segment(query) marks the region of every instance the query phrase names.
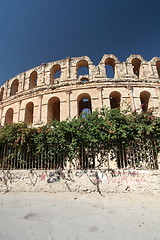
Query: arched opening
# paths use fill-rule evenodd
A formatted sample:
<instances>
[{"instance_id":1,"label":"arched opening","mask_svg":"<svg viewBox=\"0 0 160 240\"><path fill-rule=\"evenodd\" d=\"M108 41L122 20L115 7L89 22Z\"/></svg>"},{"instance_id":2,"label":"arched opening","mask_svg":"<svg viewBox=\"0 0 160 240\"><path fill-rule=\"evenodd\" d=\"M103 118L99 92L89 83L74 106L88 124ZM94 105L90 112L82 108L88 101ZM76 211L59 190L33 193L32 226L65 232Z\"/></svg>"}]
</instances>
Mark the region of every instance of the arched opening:
<instances>
[{"instance_id":1,"label":"arched opening","mask_svg":"<svg viewBox=\"0 0 160 240\"><path fill-rule=\"evenodd\" d=\"M134 58L132 61L133 71L135 75L139 78L140 68L141 64L141 60L137 59L139 58Z\"/></svg>"},{"instance_id":2,"label":"arched opening","mask_svg":"<svg viewBox=\"0 0 160 240\"><path fill-rule=\"evenodd\" d=\"M78 116L82 116L82 117L86 115L86 114L90 114L92 113L91 98L89 94L85 93L81 94L80 94L77 99L78 109Z\"/></svg>"},{"instance_id":3,"label":"arched opening","mask_svg":"<svg viewBox=\"0 0 160 240\"><path fill-rule=\"evenodd\" d=\"M4 100L3 99L4 88L2 86L2 88L0 92L0 101Z\"/></svg>"},{"instance_id":4,"label":"arched opening","mask_svg":"<svg viewBox=\"0 0 160 240\"><path fill-rule=\"evenodd\" d=\"M142 112L145 113L148 111L148 106L150 95L151 94L147 91L142 91L140 94L140 98L141 104Z\"/></svg>"},{"instance_id":5,"label":"arched opening","mask_svg":"<svg viewBox=\"0 0 160 240\"><path fill-rule=\"evenodd\" d=\"M90 81L87 79L89 78L82 78L79 80L83 83Z\"/></svg>"},{"instance_id":6,"label":"arched opening","mask_svg":"<svg viewBox=\"0 0 160 240\"><path fill-rule=\"evenodd\" d=\"M111 109L118 108L120 108L121 94L119 92L115 91L114 91L112 92L111 92L109 97L110 99L110 105Z\"/></svg>"},{"instance_id":7,"label":"arched opening","mask_svg":"<svg viewBox=\"0 0 160 240\"><path fill-rule=\"evenodd\" d=\"M5 116L5 124L12 124L13 122L13 109L11 108L9 108L6 113Z\"/></svg>"},{"instance_id":8,"label":"arched opening","mask_svg":"<svg viewBox=\"0 0 160 240\"><path fill-rule=\"evenodd\" d=\"M85 60L81 60L77 63L76 67L77 71L77 78L81 75L89 75L89 69L88 62Z\"/></svg>"},{"instance_id":9,"label":"arched opening","mask_svg":"<svg viewBox=\"0 0 160 240\"><path fill-rule=\"evenodd\" d=\"M60 99L57 97L53 97L49 99L48 104L48 110L47 123L50 123L54 120L60 121Z\"/></svg>"},{"instance_id":10,"label":"arched opening","mask_svg":"<svg viewBox=\"0 0 160 240\"><path fill-rule=\"evenodd\" d=\"M115 70L115 60L111 58L107 58L105 62L106 74L107 77L110 78L114 78Z\"/></svg>"},{"instance_id":11,"label":"arched opening","mask_svg":"<svg viewBox=\"0 0 160 240\"><path fill-rule=\"evenodd\" d=\"M34 71L30 74L29 83L29 89L35 88L37 85L37 73L38 72Z\"/></svg>"},{"instance_id":12,"label":"arched opening","mask_svg":"<svg viewBox=\"0 0 160 240\"><path fill-rule=\"evenodd\" d=\"M54 83L54 79L59 78L60 78L61 74L61 66L58 64L57 64L53 66L52 67L50 71L50 84L53 85Z\"/></svg>"},{"instance_id":13,"label":"arched opening","mask_svg":"<svg viewBox=\"0 0 160 240\"><path fill-rule=\"evenodd\" d=\"M18 91L18 83L19 85L18 79L15 79L12 83L11 87L10 96L11 96L15 95Z\"/></svg>"},{"instance_id":14,"label":"arched opening","mask_svg":"<svg viewBox=\"0 0 160 240\"><path fill-rule=\"evenodd\" d=\"M29 102L29 104L28 102L25 108L25 121L24 119L25 123L29 124L33 123L33 116L34 106L33 102Z\"/></svg>"},{"instance_id":15,"label":"arched opening","mask_svg":"<svg viewBox=\"0 0 160 240\"><path fill-rule=\"evenodd\" d=\"M158 74L159 80L160 78L160 61L157 61L156 64L156 66Z\"/></svg>"}]
</instances>

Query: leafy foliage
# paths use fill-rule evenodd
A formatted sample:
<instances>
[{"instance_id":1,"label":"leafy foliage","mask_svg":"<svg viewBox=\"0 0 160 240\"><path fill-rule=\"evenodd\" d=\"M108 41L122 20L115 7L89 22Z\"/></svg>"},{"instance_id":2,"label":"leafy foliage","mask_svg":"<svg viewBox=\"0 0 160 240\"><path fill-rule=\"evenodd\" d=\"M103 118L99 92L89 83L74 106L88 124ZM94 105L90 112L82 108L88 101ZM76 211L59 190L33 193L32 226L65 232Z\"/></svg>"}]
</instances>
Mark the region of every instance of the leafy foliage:
<instances>
[{"instance_id":1,"label":"leafy foliage","mask_svg":"<svg viewBox=\"0 0 160 240\"><path fill-rule=\"evenodd\" d=\"M99 111L97 110L92 113L85 116L64 121L59 122L54 120L50 125L46 125L38 128L29 127L24 123L6 125L0 128L0 144L7 144L19 149L20 154L22 153L31 151L33 145L36 146L36 152L40 154L46 148L46 144L51 144L55 147L49 149L49 154L56 154L65 153L68 159L72 160L77 154L79 154L82 148L90 149L97 154L101 151L102 144L107 151L112 150L116 152L123 148L127 149L130 142L136 142L140 141L147 145L150 140L153 144L153 149L160 152L160 118L152 115L152 112L136 114L136 112L128 113L121 111L118 109L108 109L104 108Z\"/></svg>"}]
</instances>

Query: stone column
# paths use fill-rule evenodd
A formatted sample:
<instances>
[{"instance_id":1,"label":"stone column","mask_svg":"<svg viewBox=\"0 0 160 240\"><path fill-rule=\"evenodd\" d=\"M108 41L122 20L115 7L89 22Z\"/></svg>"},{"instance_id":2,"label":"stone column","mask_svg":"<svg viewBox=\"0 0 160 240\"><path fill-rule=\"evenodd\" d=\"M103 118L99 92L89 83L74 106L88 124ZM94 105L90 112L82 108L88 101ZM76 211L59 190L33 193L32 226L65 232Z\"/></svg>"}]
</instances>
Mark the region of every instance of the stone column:
<instances>
[{"instance_id":1,"label":"stone column","mask_svg":"<svg viewBox=\"0 0 160 240\"><path fill-rule=\"evenodd\" d=\"M67 101L68 111L67 109L68 112L67 117L70 118L71 118L71 111L70 100L71 90L66 90L65 92L67 96Z\"/></svg>"},{"instance_id":2,"label":"stone column","mask_svg":"<svg viewBox=\"0 0 160 240\"><path fill-rule=\"evenodd\" d=\"M20 120L20 118L21 105L22 101L20 99L19 103L18 112L18 124Z\"/></svg>"},{"instance_id":3,"label":"stone column","mask_svg":"<svg viewBox=\"0 0 160 240\"><path fill-rule=\"evenodd\" d=\"M42 65L42 81L41 82L42 84L45 83L45 68L46 64L44 62Z\"/></svg>"},{"instance_id":4,"label":"stone column","mask_svg":"<svg viewBox=\"0 0 160 240\"><path fill-rule=\"evenodd\" d=\"M2 125L2 121L3 111L3 106L0 111L1 112L0 117L0 125Z\"/></svg>"},{"instance_id":5,"label":"stone column","mask_svg":"<svg viewBox=\"0 0 160 240\"><path fill-rule=\"evenodd\" d=\"M70 62L71 58L69 57L67 57L66 60L66 77L69 78L70 78Z\"/></svg>"},{"instance_id":6,"label":"stone column","mask_svg":"<svg viewBox=\"0 0 160 240\"><path fill-rule=\"evenodd\" d=\"M103 108L103 87L97 87L97 89L99 92L100 108Z\"/></svg>"},{"instance_id":7,"label":"stone column","mask_svg":"<svg viewBox=\"0 0 160 240\"><path fill-rule=\"evenodd\" d=\"M38 118L38 123L41 123L42 121L41 117L42 119L42 101L43 95L39 95L39 97L38 95L39 99L38 112L38 116L37 120Z\"/></svg>"},{"instance_id":8,"label":"stone column","mask_svg":"<svg viewBox=\"0 0 160 240\"><path fill-rule=\"evenodd\" d=\"M25 81L26 73L24 71L24 74L22 84L22 89L24 92L25 88Z\"/></svg>"},{"instance_id":9,"label":"stone column","mask_svg":"<svg viewBox=\"0 0 160 240\"><path fill-rule=\"evenodd\" d=\"M128 85L129 94L131 106L132 110L134 111L136 108L134 100L133 91L133 87L129 86Z\"/></svg>"}]
</instances>

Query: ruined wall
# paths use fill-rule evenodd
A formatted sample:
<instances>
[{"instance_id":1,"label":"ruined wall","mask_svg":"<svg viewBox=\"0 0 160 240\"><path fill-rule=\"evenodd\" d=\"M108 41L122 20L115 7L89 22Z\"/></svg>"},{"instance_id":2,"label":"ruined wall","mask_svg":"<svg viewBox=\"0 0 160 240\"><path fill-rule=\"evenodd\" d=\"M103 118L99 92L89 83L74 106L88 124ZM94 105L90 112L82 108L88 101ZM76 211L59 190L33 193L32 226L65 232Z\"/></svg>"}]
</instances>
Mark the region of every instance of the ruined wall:
<instances>
[{"instance_id":1,"label":"ruined wall","mask_svg":"<svg viewBox=\"0 0 160 240\"><path fill-rule=\"evenodd\" d=\"M1 125L8 123L26 122L31 123L36 126L42 125L54 119L60 120L64 120L67 118L72 118L80 114L79 106L82 100L87 98L90 103L91 110L105 106L108 107L115 107L126 108L126 106L130 106L133 110L137 109L145 111L151 107L155 107L155 115L160 115L160 87L159 83L160 79L160 58L154 57L151 61L147 62L139 55L131 55L125 62L121 62L112 54L105 54L99 64L96 67L87 56L72 58L67 58L62 60L43 64L18 75L6 82L0 89L0 121ZM113 76L109 76L108 66L113 69ZM82 75L80 71L81 68L86 68L86 72Z\"/></svg>"}]
</instances>

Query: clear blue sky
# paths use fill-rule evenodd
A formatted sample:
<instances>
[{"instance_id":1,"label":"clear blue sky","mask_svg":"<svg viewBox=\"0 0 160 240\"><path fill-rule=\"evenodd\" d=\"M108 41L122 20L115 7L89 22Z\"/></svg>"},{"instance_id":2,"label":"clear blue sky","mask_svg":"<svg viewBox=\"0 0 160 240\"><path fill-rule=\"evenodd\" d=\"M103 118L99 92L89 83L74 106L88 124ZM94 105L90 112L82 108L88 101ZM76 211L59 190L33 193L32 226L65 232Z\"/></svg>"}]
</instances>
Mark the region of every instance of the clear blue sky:
<instances>
[{"instance_id":1,"label":"clear blue sky","mask_svg":"<svg viewBox=\"0 0 160 240\"><path fill-rule=\"evenodd\" d=\"M98 64L104 53L112 53L116 55L120 61L125 61L130 54L141 54L146 60L150 60L153 56L160 56L160 0L69 0L0 0L0 86L7 80L22 72L23 72L42 63L63 59L67 57L73 57L86 55L90 57L94 64Z\"/></svg>"}]
</instances>

